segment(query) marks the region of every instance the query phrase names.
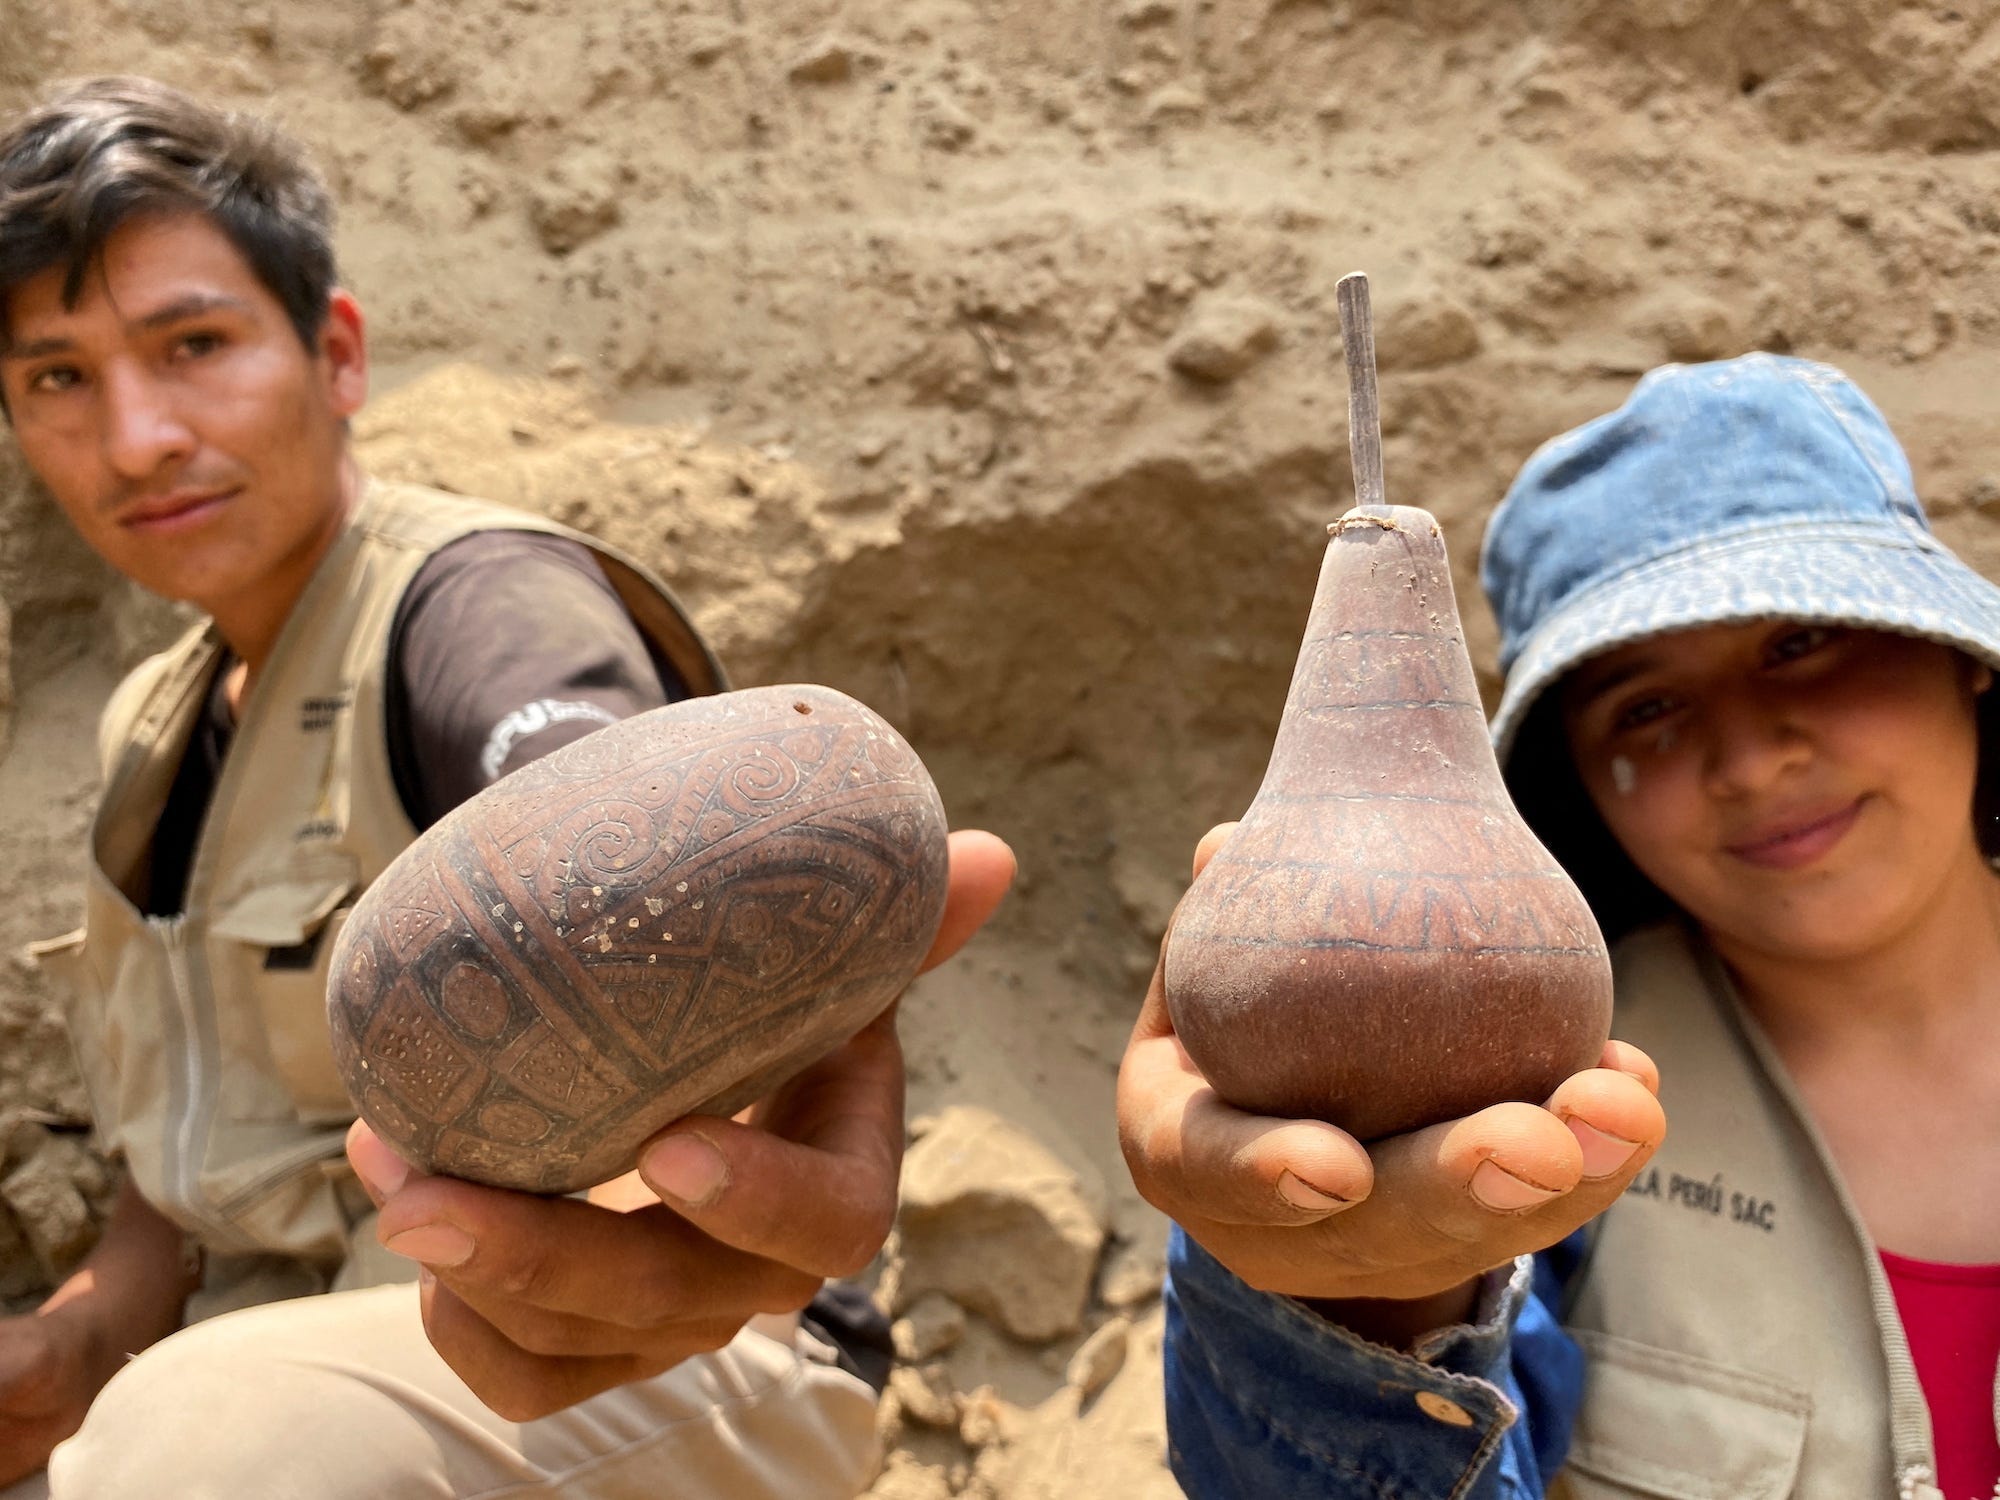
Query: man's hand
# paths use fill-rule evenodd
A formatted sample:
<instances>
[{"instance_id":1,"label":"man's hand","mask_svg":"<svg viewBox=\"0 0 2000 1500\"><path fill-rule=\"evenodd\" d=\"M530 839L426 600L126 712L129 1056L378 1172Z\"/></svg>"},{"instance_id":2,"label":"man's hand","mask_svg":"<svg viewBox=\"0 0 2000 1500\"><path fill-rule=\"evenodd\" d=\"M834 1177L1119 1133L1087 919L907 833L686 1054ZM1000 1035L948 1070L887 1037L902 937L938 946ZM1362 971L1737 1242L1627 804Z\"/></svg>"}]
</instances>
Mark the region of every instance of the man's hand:
<instances>
[{"instance_id":1,"label":"man's hand","mask_svg":"<svg viewBox=\"0 0 2000 1500\"><path fill-rule=\"evenodd\" d=\"M148 1204L128 1179L122 1185L94 1249L34 1314L0 1320L0 1487L42 1468L53 1448L79 1428L91 1403L128 1357L168 1334L179 1324L183 1301L199 1280L198 1267L187 1253L180 1231Z\"/></svg>"},{"instance_id":2,"label":"man's hand","mask_svg":"<svg viewBox=\"0 0 2000 1500\"><path fill-rule=\"evenodd\" d=\"M80 1319L57 1315L21 1315L0 1320L0 1487L42 1468L53 1448L79 1428L90 1404L108 1376Z\"/></svg>"},{"instance_id":3,"label":"man's hand","mask_svg":"<svg viewBox=\"0 0 2000 1500\"><path fill-rule=\"evenodd\" d=\"M1469 1314L1478 1275L1517 1256L1553 1245L1614 1202L1665 1136L1656 1069L1637 1048L1609 1042L1598 1066L1570 1077L1543 1106L1508 1103L1364 1147L1331 1124L1250 1115L1224 1104L1202 1078L1172 1029L1157 968L1118 1078L1118 1117L1123 1151L1139 1191L1242 1279L1263 1291L1361 1305L1322 1309L1362 1334L1398 1344ZM1197 874L1235 825L1223 825L1204 838L1194 861Z\"/></svg>"},{"instance_id":4,"label":"man's hand","mask_svg":"<svg viewBox=\"0 0 2000 1500\"><path fill-rule=\"evenodd\" d=\"M856 1273L874 1256L893 1223L903 1142L903 1062L893 1008L840 1049L799 1075L737 1120L695 1116L675 1123L642 1150L638 1174L651 1193L628 1177L591 1194L592 1202L548 1199L413 1173L360 1121L349 1132L349 1158L381 1208L378 1233L385 1247L424 1263L421 1296L426 1330L442 1357L492 1410L513 1421L531 1420L728 1344L753 1314L802 1309L827 1277ZM944 963L985 922L1004 896L1016 868L1011 850L990 833L952 833L950 887L943 921L924 968Z\"/></svg>"}]
</instances>

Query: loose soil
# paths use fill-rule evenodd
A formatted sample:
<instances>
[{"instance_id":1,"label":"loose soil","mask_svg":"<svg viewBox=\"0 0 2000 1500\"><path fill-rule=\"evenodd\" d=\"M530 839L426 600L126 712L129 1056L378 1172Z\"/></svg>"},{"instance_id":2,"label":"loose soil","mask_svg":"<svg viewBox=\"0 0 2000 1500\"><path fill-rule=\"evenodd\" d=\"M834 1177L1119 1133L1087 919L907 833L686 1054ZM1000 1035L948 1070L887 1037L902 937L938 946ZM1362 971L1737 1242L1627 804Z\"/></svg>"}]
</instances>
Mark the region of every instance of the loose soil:
<instances>
[{"instance_id":1,"label":"loose soil","mask_svg":"<svg viewBox=\"0 0 2000 1500\"><path fill-rule=\"evenodd\" d=\"M1982 568L2000 569L2000 205L2000 6L1912 7L1889 0L1601 0L1488 7L1463 0L1123 0L1031 4L484 0L336 0L301 8L187 0L0 1L0 110L67 74L141 70L280 117L317 148L341 201L344 272L370 314L379 396L356 430L374 468L544 510L644 554L684 591L742 683L820 680L870 702L918 745L957 824L994 827L1022 854L1020 892L988 932L905 1006L914 1113L978 1103L1026 1128L1101 1194L1112 1235L1104 1281L1143 1288L1127 1361L1105 1391L1080 1404L1062 1373L1083 1332L1031 1349L973 1319L940 1378L978 1398L955 1429L899 1419L879 1496L1165 1495L1155 1308L1144 1301L1163 1230L1126 1184L1111 1128L1115 1064L1196 837L1250 799L1281 703L1328 523L1349 504L1334 281L1358 267L1375 279L1389 498L1434 510L1446 529L1471 641L1490 693L1493 628L1475 593L1482 521L1536 443L1617 403L1646 367L1765 348L1830 359L1854 373L1898 427L1941 531ZM92 718L119 671L170 630L174 614L108 579L0 451L0 1112L8 1173L57 1159L79 1198L101 1201L104 1176L63 1137L83 1107L44 983L18 949L75 923L77 863L92 794ZM1 1292L28 1300L77 1245L0 1209Z\"/></svg>"}]
</instances>

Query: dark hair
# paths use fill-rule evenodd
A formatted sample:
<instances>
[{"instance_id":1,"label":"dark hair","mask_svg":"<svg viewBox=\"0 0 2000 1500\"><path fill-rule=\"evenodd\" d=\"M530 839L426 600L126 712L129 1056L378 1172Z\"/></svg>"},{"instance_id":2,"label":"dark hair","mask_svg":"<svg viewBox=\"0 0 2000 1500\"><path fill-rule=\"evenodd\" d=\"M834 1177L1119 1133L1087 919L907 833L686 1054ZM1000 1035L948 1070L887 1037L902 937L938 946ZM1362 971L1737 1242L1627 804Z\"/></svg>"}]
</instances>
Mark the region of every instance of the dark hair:
<instances>
[{"instance_id":1,"label":"dark hair","mask_svg":"<svg viewBox=\"0 0 2000 1500\"><path fill-rule=\"evenodd\" d=\"M1583 892L1608 942L1614 942L1631 930L1676 915L1679 909L1632 861L1607 828L1576 771L1560 711L1561 681L1547 687L1523 720L1503 771L1509 790L1525 821ZM1971 811L1977 845L1989 861L2000 861L2000 685L1976 700L1979 764Z\"/></svg>"},{"instance_id":2,"label":"dark hair","mask_svg":"<svg viewBox=\"0 0 2000 1500\"><path fill-rule=\"evenodd\" d=\"M1670 916L1678 909L1630 859L1607 828L1576 771L1560 709L1561 682L1546 688L1521 723L1504 771L1509 790L1524 820L1584 895L1608 943L1635 929Z\"/></svg>"},{"instance_id":3,"label":"dark hair","mask_svg":"<svg viewBox=\"0 0 2000 1500\"><path fill-rule=\"evenodd\" d=\"M216 108L149 78L109 76L71 83L15 121L0 139L0 319L4 319L6 297L24 282L53 268L63 268L65 305L74 306L107 238L132 215L164 211L200 212L227 236L260 281L280 302L302 341L311 348L323 326L337 275L332 247L333 205L327 186L298 143L265 120Z\"/></svg>"}]
</instances>

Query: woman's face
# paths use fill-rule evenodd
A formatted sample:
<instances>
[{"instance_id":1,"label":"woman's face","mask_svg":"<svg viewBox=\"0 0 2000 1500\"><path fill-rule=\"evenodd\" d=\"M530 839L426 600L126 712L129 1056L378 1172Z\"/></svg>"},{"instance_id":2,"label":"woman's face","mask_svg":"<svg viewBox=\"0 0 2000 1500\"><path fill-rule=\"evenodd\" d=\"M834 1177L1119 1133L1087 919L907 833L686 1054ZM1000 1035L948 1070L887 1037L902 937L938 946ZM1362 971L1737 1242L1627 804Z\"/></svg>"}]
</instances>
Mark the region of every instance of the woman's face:
<instances>
[{"instance_id":1,"label":"woman's face","mask_svg":"<svg viewBox=\"0 0 2000 1500\"><path fill-rule=\"evenodd\" d=\"M1975 698L1992 681L1989 671L1943 645L1885 633L1794 622L1763 622L1688 630L1626 647L1586 663L1564 680L1561 704L1569 745L1584 785L1611 832L1641 871L1711 934L1772 955L1831 960L1866 953L1909 927L1955 880L1983 870L1970 815L1979 758Z\"/></svg>"}]
</instances>

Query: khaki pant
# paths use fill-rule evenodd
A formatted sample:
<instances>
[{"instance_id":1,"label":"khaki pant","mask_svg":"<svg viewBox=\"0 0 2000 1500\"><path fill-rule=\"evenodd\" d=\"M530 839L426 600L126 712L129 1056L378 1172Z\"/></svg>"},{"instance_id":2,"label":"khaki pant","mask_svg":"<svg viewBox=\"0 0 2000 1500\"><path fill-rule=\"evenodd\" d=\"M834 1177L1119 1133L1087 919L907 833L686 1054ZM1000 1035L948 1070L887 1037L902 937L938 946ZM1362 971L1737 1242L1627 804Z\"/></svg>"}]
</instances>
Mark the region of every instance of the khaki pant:
<instances>
[{"instance_id":1,"label":"khaki pant","mask_svg":"<svg viewBox=\"0 0 2000 1500\"><path fill-rule=\"evenodd\" d=\"M489 1412L436 1355L422 1329L414 1285L403 1284L262 1305L193 1325L137 1357L105 1387L79 1433L55 1451L47 1471L0 1494L0 1500L248 1500L474 1500L544 1496L597 1500L850 1500L866 1482L875 1459L874 1394L789 1319L760 1321L725 1349L528 1424L509 1423Z\"/></svg>"}]
</instances>

